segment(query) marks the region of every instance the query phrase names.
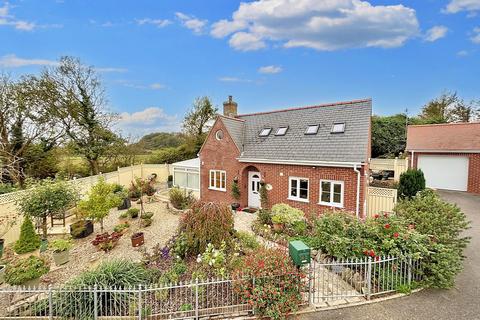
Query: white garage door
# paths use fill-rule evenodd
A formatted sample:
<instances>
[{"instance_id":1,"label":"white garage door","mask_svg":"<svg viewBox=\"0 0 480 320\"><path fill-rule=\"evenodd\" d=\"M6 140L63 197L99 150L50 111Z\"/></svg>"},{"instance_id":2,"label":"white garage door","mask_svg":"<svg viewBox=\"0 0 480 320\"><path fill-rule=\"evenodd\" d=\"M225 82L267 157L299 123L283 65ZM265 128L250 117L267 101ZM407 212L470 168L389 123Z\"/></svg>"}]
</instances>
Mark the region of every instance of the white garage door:
<instances>
[{"instance_id":1,"label":"white garage door","mask_svg":"<svg viewBox=\"0 0 480 320\"><path fill-rule=\"evenodd\" d=\"M467 191L468 177L468 168L469 162L468 157L458 156L444 156L424 155L420 155L418 159L418 168L424 172L427 187L450 190Z\"/></svg>"}]
</instances>

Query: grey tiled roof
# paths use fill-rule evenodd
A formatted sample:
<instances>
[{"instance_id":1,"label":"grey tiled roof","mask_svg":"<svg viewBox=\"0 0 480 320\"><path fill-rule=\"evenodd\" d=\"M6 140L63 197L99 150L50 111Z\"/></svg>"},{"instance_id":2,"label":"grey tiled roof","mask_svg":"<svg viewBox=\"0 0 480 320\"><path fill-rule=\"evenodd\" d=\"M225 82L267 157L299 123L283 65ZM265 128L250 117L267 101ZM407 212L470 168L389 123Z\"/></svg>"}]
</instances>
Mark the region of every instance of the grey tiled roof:
<instances>
[{"instance_id":1,"label":"grey tiled roof","mask_svg":"<svg viewBox=\"0 0 480 320\"><path fill-rule=\"evenodd\" d=\"M242 121L238 119L234 119L227 117L221 116L222 121L227 129L230 135L239 149L241 151L242 151L243 143L243 135L244 121Z\"/></svg>"},{"instance_id":2,"label":"grey tiled roof","mask_svg":"<svg viewBox=\"0 0 480 320\"><path fill-rule=\"evenodd\" d=\"M359 100L356 101L318 106L283 110L238 116L239 119L246 120L243 124L241 122L226 118L222 118L232 137L243 152L240 158L247 159L281 160L294 161L318 161L351 162L365 162L368 157L369 129L371 113L371 100ZM336 134L329 133L334 122L345 122L345 132ZM317 135L305 135L306 126L320 124ZM282 126L289 126L288 130L285 136L275 136L276 129ZM271 134L267 137L259 137L259 132L266 127L272 128Z\"/></svg>"}]
</instances>

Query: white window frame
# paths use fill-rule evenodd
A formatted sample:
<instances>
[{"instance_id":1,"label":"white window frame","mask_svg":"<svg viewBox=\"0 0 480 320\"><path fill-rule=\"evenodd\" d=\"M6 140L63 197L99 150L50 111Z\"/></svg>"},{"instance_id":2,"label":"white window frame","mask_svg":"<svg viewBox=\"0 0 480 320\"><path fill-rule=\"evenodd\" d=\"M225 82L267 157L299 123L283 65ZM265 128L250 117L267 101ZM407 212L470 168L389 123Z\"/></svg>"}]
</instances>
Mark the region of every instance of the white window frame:
<instances>
[{"instance_id":1,"label":"white window frame","mask_svg":"<svg viewBox=\"0 0 480 320\"><path fill-rule=\"evenodd\" d=\"M345 122L336 122L332 124L331 133L333 134L340 133L344 133L345 131L345 126L346 128ZM341 126L339 125L343 126L341 128L341 130L335 130L336 125L337 126Z\"/></svg>"},{"instance_id":2,"label":"white window frame","mask_svg":"<svg viewBox=\"0 0 480 320\"><path fill-rule=\"evenodd\" d=\"M227 187L226 179L227 181L226 175L226 171L224 170L217 170L211 169L213 170L209 170L209 177L208 175L209 183L209 188L207 189L219 191L226 192L226 185ZM220 186L215 186L217 179L217 174L220 174ZM225 188L221 188L222 182L222 172L224 175L224 182ZM212 171L214 174L214 184L212 187L211 182L212 182L211 177Z\"/></svg>"},{"instance_id":3,"label":"white window frame","mask_svg":"<svg viewBox=\"0 0 480 320\"><path fill-rule=\"evenodd\" d=\"M260 138L261 137L265 137L269 136L272 130L272 128L268 127L264 127L266 128L262 128L259 133ZM264 132L266 132L265 134L261 134Z\"/></svg>"},{"instance_id":4,"label":"white window frame","mask_svg":"<svg viewBox=\"0 0 480 320\"><path fill-rule=\"evenodd\" d=\"M278 127L276 131L275 136L282 136L286 135L287 132L289 127L288 126L284 126L282 127ZM279 131L281 130L285 131L282 133Z\"/></svg>"},{"instance_id":5,"label":"white window frame","mask_svg":"<svg viewBox=\"0 0 480 320\"><path fill-rule=\"evenodd\" d=\"M309 200L310 193L309 191L310 187L310 183L308 178L300 177L289 177L288 191L288 195L287 199L290 200L309 203ZM300 180L306 180L308 184L307 193L307 199L300 198ZM297 196L292 196L291 193L292 180L297 180Z\"/></svg>"},{"instance_id":6,"label":"white window frame","mask_svg":"<svg viewBox=\"0 0 480 320\"><path fill-rule=\"evenodd\" d=\"M318 134L318 129L319 131L320 125L318 124L314 124L310 125L307 125L307 129L306 127L304 134L307 135L314 135ZM313 132L309 132L309 128L315 128L315 131Z\"/></svg>"},{"instance_id":7,"label":"white window frame","mask_svg":"<svg viewBox=\"0 0 480 320\"><path fill-rule=\"evenodd\" d=\"M320 180L319 189L319 204L322 205L332 207L343 208L344 206L344 181L334 180L322 179ZM330 184L330 200L331 201L327 202L322 201L322 191L323 193L322 186L322 182L329 182ZM339 184L341 185L341 202L339 203L333 202L334 186L334 185Z\"/></svg>"}]
</instances>

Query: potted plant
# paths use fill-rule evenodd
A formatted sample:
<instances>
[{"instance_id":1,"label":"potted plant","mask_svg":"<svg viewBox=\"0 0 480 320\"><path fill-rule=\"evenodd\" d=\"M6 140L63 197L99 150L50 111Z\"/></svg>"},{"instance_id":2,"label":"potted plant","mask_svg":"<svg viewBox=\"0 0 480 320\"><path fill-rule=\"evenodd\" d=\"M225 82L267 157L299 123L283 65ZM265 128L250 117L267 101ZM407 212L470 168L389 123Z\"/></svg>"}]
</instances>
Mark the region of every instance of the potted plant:
<instances>
[{"instance_id":1,"label":"potted plant","mask_svg":"<svg viewBox=\"0 0 480 320\"><path fill-rule=\"evenodd\" d=\"M132 247L136 247L140 246L144 244L144 233L142 232L137 232L132 235L131 238Z\"/></svg>"},{"instance_id":2,"label":"potted plant","mask_svg":"<svg viewBox=\"0 0 480 320\"><path fill-rule=\"evenodd\" d=\"M84 220L82 219L70 225L70 234L71 234L73 238L77 239L86 237L93 233L94 229L94 226L93 221L89 220Z\"/></svg>"},{"instance_id":3,"label":"potted plant","mask_svg":"<svg viewBox=\"0 0 480 320\"><path fill-rule=\"evenodd\" d=\"M110 234L107 232L102 234L98 234L96 237L92 242L93 245L101 250L105 252L107 252L111 250L115 247L119 240L122 235L122 233L116 232L112 232L114 233Z\"/></svg>"},{"instance_id":4,"label":"potted plant","mask_svg":"<svg viewBox=\"0 0 480 320\"><path fill-rule=\"evenodd\" d=\"M122 223L115 226L113 230L114 230L114 232L122 233L123 234L127 231L130 226L130 224L126 221Z\"/></svg>"},{"instance_id":5,"label":"potted plant","mask_svg":"<svg viewBox=\"0 0 480 320\"><path fill-rule=\"evenodd\" d=\"M2 215L0 218L0 258L3 256L4 246L5 241L3 237L5 236L7 232L11 229L12 226L16 224L17 219L18 215L14 214L5 214L7 215Z\"/></svg>"},{"instance_id":6,"label":"potted plant","mask_svg":"<svg viewBox=\"0 0 480 320\"><path fill-rule=\"evenodd\" d=\"M130 187L129 186L128 196L130 199L130 200L135 202L136 201L140 199L141 195L141 190L134 180L133 182L132 180Z\"/></svg>"},{"instance_id":7,"label":"potted plant","mask_svg":"<svg viewBox=\"0 0 480 320\"><path fill-rule=\"evenodd\" d=\"M173 175L169 175L167 181L167 186L168 188L172 188L173 186Z\"/></svg>"},{"instance_id":8,"label":"potted plant","mask_svg":"<svg viewBox=\"0 0 480 320\"><path fill-rule=\"evenodd\" d=\"M273 229L276 231L280 231L284 229L284 225L283 216L279 215L274 215L273 217L272 215L272 219Z\"/></svg>"},{"instance_id":9,"label":"potted plant","mask_svg":"<svg viewBox=\"0 0 480 320\"><path fill-rule=\"evenodd\" d=\"M71 241L63 239L56 239L52 241L51 241L50 245L53 250L52 256L56 266L59 266L64 264L68 262L69 260L69 251L72 246L72 245Z\"/></svg>"},{"instance_id":10,"label":"potted plant","mask_svg":"<svg viewBox=\"0 0 480 320\"><path fill-rule=\"evenodd\" d=\"M49 267L45 260L41 258L35 256L31 256L25 259L20 259L11 263L6 267L5 274L5 281L11 285L38 286L40 282L40 277L45 274L49 272Z\"/></svg>"},{"instance_id":11,"label":"potted plant","mask_svg":"<svg viewBox=\"0 0 480 320\"><path fill-rule=\"evenodd\" d=\"M0 285L4 283L5 273L6 266L4 265L0 265Z\"/></svg>"},{"instance_id":12,"label":"potted plant","mask_svg":"<svg viewBox=\"0 0 480 320\"><path fill-rule=\"evenodd\" d=\"M140 213L140 209L136 208L132 208L128 209L127 213L129 217L133 219L138 218L138 217Z\"/></svg>"},{"instance_id":13,"label":"potted plant","mask_svg":"<svg viewBox=\"0 0 480 320\"><path fill-rule=\"evenodd\" d=\"M237 211L240 206L240 203L238 203L239 200L241 195L238 183L238 179L234 179L232 186L232 196L237 202L233 203L231 204L232 210Z\"/></svg>"}]
</instances>

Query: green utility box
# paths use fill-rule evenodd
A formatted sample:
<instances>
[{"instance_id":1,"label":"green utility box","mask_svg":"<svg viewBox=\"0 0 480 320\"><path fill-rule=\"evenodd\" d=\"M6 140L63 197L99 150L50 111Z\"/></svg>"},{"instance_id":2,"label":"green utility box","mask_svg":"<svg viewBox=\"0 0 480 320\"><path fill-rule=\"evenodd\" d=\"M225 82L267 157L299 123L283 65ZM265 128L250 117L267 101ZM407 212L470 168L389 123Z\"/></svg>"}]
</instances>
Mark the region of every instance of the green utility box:
<instances>
[{"instance_id":1,"label":"green utility box","mask_svg":"<svg viewBox=\"0 0 480 320\"><path fill-rule=\"evenodd\" d=\"M290 241L289 244L289 254L293 261L296 266L301 266L310 263L311 255L311 249L304 242L299 240L294 240L296 241Z\"/></svg>"}]
</instances>

